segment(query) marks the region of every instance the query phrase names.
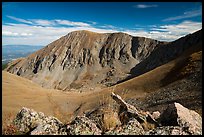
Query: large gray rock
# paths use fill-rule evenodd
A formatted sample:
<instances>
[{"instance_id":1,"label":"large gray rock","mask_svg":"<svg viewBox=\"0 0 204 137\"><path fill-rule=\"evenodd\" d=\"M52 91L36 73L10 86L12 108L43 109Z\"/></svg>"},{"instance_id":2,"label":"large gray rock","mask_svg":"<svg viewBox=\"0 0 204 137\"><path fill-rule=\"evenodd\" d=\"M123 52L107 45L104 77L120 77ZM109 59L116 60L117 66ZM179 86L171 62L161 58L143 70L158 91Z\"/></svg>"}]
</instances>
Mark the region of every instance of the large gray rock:
<instances>
[{"instance_id":1,"label":"large gray rock","mask_svg":"<svg viewBox=\"0 0 204 137\"><path fill-rule=\"evenodd\" d=\"M160 115L161 115L159 111L154 111L152 114L152 118L156 120L159 119Z\"/></svg>"},{"instance_id":2,"label":"large gray rock","mask_svg":"<svg viewBox=\"0 0 204 137\"><path fill-rule=\"evenodd\" d=\"M119 95L112 93L112 96L114 100L119 103L123 111L119 113L121 123L115 127L107 129L108 130L101 131L97 125L94 121L85 116L78 116L71 122L67 124L64 124L54 117L44 115L42 112L35 112L34 110L23 107L17 115L15 119L14 118L14 123L17 127L20 132L25 134L36 135L103 135L101 134L110 135L202 135L202 118L199 114L192 110L187 109L178 103L171 104L161 115L158 111L152 114L148 112L143 112L130 105L123 100ZM158 121L160 121L162 125L158 125Z\"/></svg>"},{"instance_id":3,"label":"large gray rock","mask_svg":"<svg viewBox=\"0 0 204 137\"><path fill-rule=\"evenodd\" d=\"M97 127L95 123L86 117L84 116L77 116L71 123L67 125L67 131L69 135L101 135L102 131Z\"/></svg>"},{"instance_id":4,"label":"large gray rock","mask_svg":"<svg viewBox=\"0 0 204 137\"><path fill-rule=\"evenodd\" d=\"M134 106L127 103L118 95L117 95L112 92L111 95L111 96L120 106L118 115L119 115L120 120L122 124L126 124L131 118L133 118L137 119L137 121L146 125L146 124L150 123L155 126L158 126L159 125L157 121L154 118L149 112L145 112L141 110L139 110L135 107Z\"/></svg>"},{"instance_id":5,"label":"large gray rock","mask_svg":"<svg viewBox=\"0 0 204 137\"><path fill-rule=\"evenodd\" d=\"M14 123L18 128L20 132L28 133L33 134L41 134L45 135L54 134L66 134L66 132L63 132L67 129L63 129L63 123L58 120L57 118L49 116L44 115L42 112L37 112L31 109L30 109L23 107L18 114L17 113L15 120L14 118Z\"/></svg>"},{"instance_id":6,"label":"large gray rock","mask_svg":"<svg viewBox=\"0 0 204 137\"><path fill-rule=\"evenodd\" d=\"M187 132L194 135L201 135L202 133L202 118L199 114L192 110L190 110L181 105L182 104L176 103L172 103L174 104L170 104L167 108L161 115L160 120L162 125L167 126L179 126L181 127Z\"/></svg>"},{"instance_id":7,"label":"large gray rock","mask_svg":"<svg viewBox=\"0 0 204 137\"><path fill-rule=\"evenodd\" d=\"M133 106L125 102L120 96L115 94L112 91L111 96L120 106L119 114L118 114L122 123L124 124L128 122L129 118L134 117L139 121L143 122L147 120L146 119L147 115L145 115L138 110Z\"/></svg>"},{"instance_id":8,"label":"large gray rock","mask_svg":"<svg viewBox=\"0 0 204 137\"><path fill-rule=\"evenodd\" d=\"M190 135L188 132L184 131L182 127L176 126L165 126L161 127L158 127L152 130L145 132L145 135Z\"/></svg>"},{"instance_id":9,"label":"large gray rock","mask_svg":"<svg viewBox=\"0 0 204 137\"><path fill-rule=\"evenodd\" d=\"M126 123L126 124L115 128L115 129L108 131L103 134L107 135L143 135L145 133L144 130L142 126L136 119L132 118Z\"/></svg>"}]
</instances>

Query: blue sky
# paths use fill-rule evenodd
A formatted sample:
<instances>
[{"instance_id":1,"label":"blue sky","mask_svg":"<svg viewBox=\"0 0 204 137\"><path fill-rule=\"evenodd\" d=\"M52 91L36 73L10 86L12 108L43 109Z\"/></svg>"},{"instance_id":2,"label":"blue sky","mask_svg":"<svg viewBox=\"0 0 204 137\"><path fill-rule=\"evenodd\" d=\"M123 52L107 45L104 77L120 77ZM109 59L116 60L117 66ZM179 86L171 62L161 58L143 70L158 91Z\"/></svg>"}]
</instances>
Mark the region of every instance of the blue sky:
<instances>
[{"instance_id":1,"label":"blue sky","mask_svg":"<svg viewBox=\"0 0 204 137\"><path fill-rule=\"evenodd\" d=\"M88 30L101 33L124 32L134 36L142 36L164 41L172 41L187 34L192 33L202 28L202 4L198 2L2 2L2 39L3 45L13 44L34 45L46 45L55 40L67 34L72 31L79 30Z\"/></svg>"}]
</instances>

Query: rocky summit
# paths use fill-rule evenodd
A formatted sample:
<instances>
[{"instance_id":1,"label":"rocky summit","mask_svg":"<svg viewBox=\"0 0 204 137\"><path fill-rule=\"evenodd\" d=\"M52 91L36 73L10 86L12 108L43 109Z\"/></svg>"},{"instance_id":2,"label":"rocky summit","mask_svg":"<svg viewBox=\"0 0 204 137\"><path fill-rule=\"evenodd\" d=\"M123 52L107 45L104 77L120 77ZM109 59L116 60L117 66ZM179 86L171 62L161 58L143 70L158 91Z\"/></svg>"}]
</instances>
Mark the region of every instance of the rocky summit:
<instances>
[{"instance_id":1,"label":"rocky summit","mask_svg":"<svg viewBox=\"0 0 204 137\"><path fill-rule=\"evenodd\" d=\"M69 123L64 123L60 122L57 118L51 116L47 116L41 112L37 112L31 109L26 108L22 108L16 116L13 123L17 127L21 134L40 135L49 135L53 134L58 135L202 135L202 119L200 115L194 111L186 108L178 103L174 103L169 105L166 110L155 118L155 114L161 113L159 111L153 112L151 115L147 110L146 112L139 110L134 106L131 105L126 102L118 95L112 93L111 96L119 105L119 111L118 116L114 116L119 119L121 124L115 127L108 130L104 130L100 128L94 120L90 119L84 115L80 116L77 116L74 120Z\"/></svg>"},{"instance_id":2,"label":"rocky summit","mask_svg":"<svg viewBox=\"0 0 204 137\"><path fill-rule=\"evenodd\" d=\"M43 87L64 90L76 89L91 88L109 86L119 83L132 77L134 77L153 69L174 59L184 52L187 49L202 42L201 34L202 30L172 42L164 42L142 37L134 37L125 33L96 33L84 30L82 31L74 31L49 44L42 49L24 58L18 59L10 63L7 68L6 71L29 79L37 83Z\"/></svg>"}]
</instances>

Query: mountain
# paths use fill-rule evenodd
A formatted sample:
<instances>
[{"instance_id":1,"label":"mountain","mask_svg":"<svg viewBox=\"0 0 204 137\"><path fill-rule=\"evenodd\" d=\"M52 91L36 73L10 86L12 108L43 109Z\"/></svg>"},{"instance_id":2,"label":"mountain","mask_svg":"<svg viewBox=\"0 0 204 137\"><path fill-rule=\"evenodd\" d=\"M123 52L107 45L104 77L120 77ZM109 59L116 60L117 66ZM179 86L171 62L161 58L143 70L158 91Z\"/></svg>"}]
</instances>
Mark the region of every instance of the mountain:
<instances>
[{"instance_id":1,"label":"mountain","mask_svg":"<svg viewBox=\"0 0 204 137\"><path fill-rule=\"evenodd\" d=\"M25 57L34 52L44 47L42 46L38 46L22 45L3 45L2 48L2 64L6 63L10 61L21 57Z\"/></svg>"},{"instance_id":2,"label":"mountain","mask_svg":"<svg viewBox=\"0 0 204 137\"><path fill-rule=\"evenodd\" d=\"M138 37L133 37L127 34L123 33L108 33L104 34L96 33L88 31L75 31L53 42L42 49L30 55L24 59L17 60L13 62L12 67L8 67L7 71L19 75L23 77L28 78L47 88L55 88L65 90L71 88L81 88L82 86L95 87L96 85L116 83L119 80L125 78L128 74L130 69L138 63L149 55L154 48L162 42L146 38Z\"/></svg>"},{"instance_id":3,"label":"mountain","mask_svg":"<svg viewBox=\"0 0 204 137\"><path fill-rule=\"evenodd\" d=\"M30 55L25 58L16 60L9 64L6 71L29 79L41 85L42 87L59 89L64 90L68 90L73 88L78 89L99 87L110 86L116 84L144 73L168 62L174 59L180 55L186 50L199 43L202 44L201 33L202 35L202 30L184 37L172 42L164 42L142 37L136 37L123 33L106 33L102 34L83 30L84 31L75 31L70 33L51 43L42 49Z\"/></svg>"}]
</instances>

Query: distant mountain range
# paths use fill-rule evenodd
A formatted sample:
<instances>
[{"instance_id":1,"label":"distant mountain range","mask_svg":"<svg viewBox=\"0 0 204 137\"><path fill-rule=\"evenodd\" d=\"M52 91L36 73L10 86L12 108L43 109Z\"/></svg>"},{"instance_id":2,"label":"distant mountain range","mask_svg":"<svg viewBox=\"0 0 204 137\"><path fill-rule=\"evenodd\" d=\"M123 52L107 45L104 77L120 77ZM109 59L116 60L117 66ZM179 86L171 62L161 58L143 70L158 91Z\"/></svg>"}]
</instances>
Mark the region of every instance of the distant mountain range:
<instances>
[{"instance_id":1,"label":"distant mountain range","mask_svg":"<svg viewBox=\"0 0 204 137\"><path fill-rule=\"evenodd\" d=\"M23 45L3 45L2 48L2 64L4 64L8 62L17 58L24 57L25 57L34 52L42 48L43 48L43 46L39 46Z\"/></svg>"}]
</instances>

